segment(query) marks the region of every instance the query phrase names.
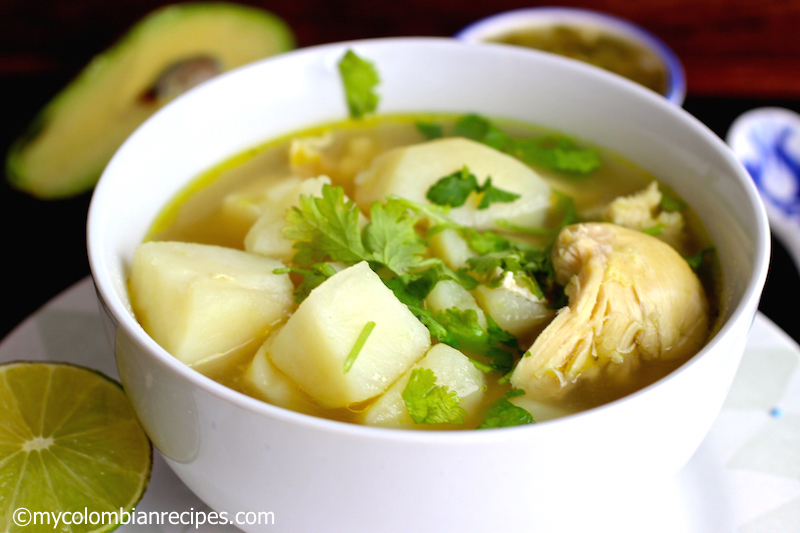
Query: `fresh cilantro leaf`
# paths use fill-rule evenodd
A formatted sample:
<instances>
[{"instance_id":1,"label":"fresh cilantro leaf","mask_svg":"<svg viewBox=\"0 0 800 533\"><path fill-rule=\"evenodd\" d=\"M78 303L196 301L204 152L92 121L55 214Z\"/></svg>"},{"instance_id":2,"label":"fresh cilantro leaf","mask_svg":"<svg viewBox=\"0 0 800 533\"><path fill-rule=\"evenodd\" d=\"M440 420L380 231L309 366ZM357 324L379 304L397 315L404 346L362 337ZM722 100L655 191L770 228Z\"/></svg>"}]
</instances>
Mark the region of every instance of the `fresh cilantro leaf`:
<instances>
[{"instance_id":1,"label":"fresh cilantro leaf","mask_svg":"<svg viewBox=\"0 0 800 533\"><path fill-rule=\"evenodd\" d=\"M509 203L521 197L520 195L499 189L493 186L491 182L491 178L488 176L486 181L480 189L483 195L477 209L485 209L489 207L491 203L499 202L502 203Z\"/></svg>"},{"instance_id":2,"label":"fresh cilantro leaf","mask_svg":"<svg viewBox=\"0 0 800 533\"><path fill-rule=\"evenodd\" d=\"M376 324L374 321L370 321L365 324L354 345L343 364L343 372L348 373L370 335Z\"/></svg>"},{"instance_id":3,"label":"fresh cilantro leaf","mask_svg":"<svg viewBox=\"0 0 800 533\"><path fill-rule=\"evenodd\" d=\"M476 178L465 165L463 168L451 174L440 179L433 185L429 189L426 195L427 199L436 205L454 207L462 206L466 201L470 194L479 190L479 186Z\"/></svg>"},{"instance_id":4,"label":"fresh cilantro leaf","mask_svg":"<svg viewBox=\"0 0 800 533\"><path fill-rule=\"evenodd\" d=\"M526 410L511 403L509 399L524 393L524 391L512 389L505 396L494 403L486 410L484 417L484 422L478 426L478 429L482 429L514 426L534 423L533 415Z\"/></svg>"},{"instance_id":5,"label":"fresh cilantro leaf","mask_svg":"<svg viewBox=\"0 0 800 533\"><path fill-rule=\"evenodd\" d=\"M663 211L672 212L679 212L684 210L687 206L687 204L678 198L662 191L662 195L661 200L659 206Z\"/></svg>"},{"instance_id":6,"label":"fresh cilantro leaf","mask_svg":"<svg viewBox=\"0 0 800 533\"><path fill-rule=\"evenodd\" d=\"M457 308L450 308L434 313L433 318L449 331L452 336L452 342L451 346L460 350L483 355L487 353L489 349L489 338L478 322L478 316L475 309L468 309L463 311Z\"/></svg>"},{"instance_id":7,"label":"fresh cilantro leaf","mask_svg":"<svg viewBox=\"0 0 800 533\"><path fill-rule=\"evenodd\" d=\"M517 337L500 327L494 319L487 313L486 315L487 323L487 333L489 337L489 342L494 345L504 345L520 353L522 352Z\"/></svg>"},{"instance_id":8,"label":"fresh cilantro leaf","mask_svg":"<svg viewBox=\"0 0 800 533\"><path fill-rule=\"evenodd\" d=\"M373 89L379 84L380 80L373 63L356 55L352 50L348 50L339 62L338 66L344 87L347 103L351 118L358 119L375 110L380 99Z\"/></svg>"},{"instance_id":9,"label":"fresh cilantro leaf","mask_svg":"<svg viewBox=\"0 0 800 533\"><path fill-rule=\"evenodd\" d=\"M489 231L479 232L471 228L463 227L459 227L457 230L460 236L466 241L470 248L479 254L485 254L507 250L512 246L512 242L496 233Z\"/></svg>"},{"instance_id":10,"label":"fresh cilantro leaf","mask_svg":"<svg viewBox=\"0 0 800 533\"><path fill-rule=\"evenodd\" d=\"M398 276L406 274L413 268L418 268L423 260L422 256L427 250L422 240L414 228L418 218L408 216L408 210L404 205L396 201L389 200L385 204L380 202L374 202L371 207L370 214L370 223L363 229L363 239L374 260L382 264Z\"/></svg>"},{"instance_id":11,"label":"fresh cilantro leaf","mask_svg":"<svg viewBox=\"0 0 800 533\"><path fill-rule=\"evenodd\" d=\"M427 140L431 140L435 139L442 138L444 134L442 126L438 124L426 122L416 122L415 126L418 132Z\"/></svg>"},{"instance_id":12,"label":"fresh cilantro leaf","mask_svg":"<svg viewBox=\"0 0 800 533\"><path fill-rule=\"evenodd\" d=\"M490 127L489 121L482 117L476 114L468 114L457 119L451 133L452 136L463 137L482 142L489 131Z\"/></svg>"},{"instance_id":13,"label":"fresh cilantro leaf","mask_svg":"<svg viewBox=\"0 0 800 533\"><path fill-rule=\"evenodd\" d=\"M370 255L363 246L358 220L359 209L351 200L345 200L343 189L325 184L322 188L322 197L301 196L299 207L294 207L288 211L286 217L287 223L282 230L285 238L296 241L293 246L296 250L293 262L302 267L325 261L339 261L349 264L371 259Z\"/></svg>"},{"instance_id":14,"label":"fresh cilantro leaf","mask_svg":"<svg viewBox=\"0 0 800 533\"><path fill-rule=\"evenodd\" d=\"M468 114L457 119L450 135L465 137L480 142L511 155L528 164L556 171L574 174L588 174L598 169L601 164L598 153L593 150L580 148L568 137L558 134L545 135L540 137L525 139L515 139L502 131L485 118L474 114Z\"/></svg>"},{"instance_id":15,"label":"fresh cilantro leaf","mask_svg":"<svg viewBox=\"0 0 800 533\"><path fill-rule=\"evenodd\" d=\"M466 411L459 406L460 400L456 392L451 390L446 386L439 386L435 384L437 379L432 370L423 368L417 368L412 371L409 381L402 393L402 397L410 415L415 423L436 424L444 423L463 424Z\"/></svg>"},{"instance_id":16,"label":"fresh cilantro leaf","mask_svg":"<svg viewBox=\"0 0 800 533\"><path fill-rule=\"evenodd\" d=\"M598 153L592 150L579 148L572 140L564 136L554 134L535 138L518 140L510 153L529 165L542 167L551 170L570 173L587 174L597 170L601 165Z\"/></svg>"},{"instance_id":17,"label":"fresh cilantro leaf","mask_svg":"<svg viewBox=\"0 0 800 533\"><path fill-rule=\"evenodd\" d=\"M706 255L715 251L714 247L710 247L702 250L694 255L689 257L684 258L689 264L693 271L697 272L702 266L705 261Z\"/></svg>"},{"instance_id":18,"label":"fresh cilantro leaf","mask_svg":"<svg viewBox=\"0 0 800 533\"><path fill-rule=\"evenodd\" d=\"M642 232L648 235L655 236L659 235L660 234L665 230L665 226L662 224L657 224L649 228L643 229Z\"/></svg>"},{"instance_id":19,"label":"fresh cilantro leaf","mask_svg":"<svg viewBox=\"0 0 800 533\"><path fill-rule=\"evenodd\" d=\"M507 203L518 199L520 195L494 187L491 182L491 176L487 178L483 185L479 185L476 178L465 165L462 169L440 179L430 187L426 195L427 199L436 205L452 207L461 207L472 193L483 194L477 209L485 209L495 202Z\"/></svg>"}]
</instances>

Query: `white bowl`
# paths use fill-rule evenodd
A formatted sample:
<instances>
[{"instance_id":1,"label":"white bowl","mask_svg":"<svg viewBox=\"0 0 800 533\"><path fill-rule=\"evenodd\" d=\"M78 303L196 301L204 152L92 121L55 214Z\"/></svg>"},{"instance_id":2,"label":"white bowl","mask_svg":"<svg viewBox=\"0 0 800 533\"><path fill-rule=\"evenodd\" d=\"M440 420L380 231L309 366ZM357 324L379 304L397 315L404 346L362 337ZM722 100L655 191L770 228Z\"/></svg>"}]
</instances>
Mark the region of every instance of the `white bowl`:
<instances>
[{"instance_id":1,"label":"white bowl","mask_svg":"<svg viewBox=\"0 0 800 533\"><path fill-rule=\"evenodd\" d=\"M530 28L543 27L564 24L604 31L628 39L655 53L661 60L667 72L667 87L663 96L676 105L682 105L685 97L686 89L685 72L681 61L671 48L659 38L642 27L628 20L608 14L587 9L564 7L530 7L503 12L479 20L466 27L456 34L455 38L472 43L482 43L488 40L493 40L513 32Z\"/></svg>"},{"instance_id":2,"label":"white bowl","mask_svg":"<svg viewBox=\"0 0 800 533\"><path fill-rule=\"evenodd\" d=\"M274 512L274 525L239 525L247 531L326 532L485 531L554 531L568 522L582 504L594 500L675 475L696 449L718 413L736 370L765 279L769 253L768 224L755 187L742 166L719 138L688 114L656 94L603 71L551 55L500 45L470 46L451 39L401 38L336 44L298 50L229 73L196 88L159 112L130 137L107 167L95 191L89 212L88 243L91 271L114 340L120 376L146 430L178 476L211 507L232 517L238 512ZM290 131L345 117L347 112L336 63L348 47L374 62L381 74L379 112L477 112L492 117L508 117L561 130L612 150L655 174L694 206L714 241L724 270L723 326L699 354L665 379L618 401L566 418L523 427L457 432L395 430L346 424L287 411L235 392L195 372L168 354L145 333L132 314L126 286L133 250L164 205L195 176L233 154Z\"/></svg>"}]
</instances>

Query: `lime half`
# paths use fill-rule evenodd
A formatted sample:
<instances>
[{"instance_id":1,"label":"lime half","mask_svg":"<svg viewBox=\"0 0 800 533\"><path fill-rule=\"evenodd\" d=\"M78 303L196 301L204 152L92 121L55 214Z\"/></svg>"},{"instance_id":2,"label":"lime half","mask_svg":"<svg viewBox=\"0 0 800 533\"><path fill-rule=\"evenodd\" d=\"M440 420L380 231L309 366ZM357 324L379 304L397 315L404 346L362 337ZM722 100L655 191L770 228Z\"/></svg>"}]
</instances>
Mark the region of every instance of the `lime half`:
<instances>
[{"instance_id":1,"label":"lime half","mask_svg":"<svg viewBox=\"0 0 800 533\"><path fill-rule=\"evenodd\" d=\"M131 510L141 498L148 483L152 466L152 447L134 412L130 401L118 383L95 371L67 364L17 362L0 365L0 532L69 532L110 531L126 520L125 512Z\"/></svg>"}]
</instances>

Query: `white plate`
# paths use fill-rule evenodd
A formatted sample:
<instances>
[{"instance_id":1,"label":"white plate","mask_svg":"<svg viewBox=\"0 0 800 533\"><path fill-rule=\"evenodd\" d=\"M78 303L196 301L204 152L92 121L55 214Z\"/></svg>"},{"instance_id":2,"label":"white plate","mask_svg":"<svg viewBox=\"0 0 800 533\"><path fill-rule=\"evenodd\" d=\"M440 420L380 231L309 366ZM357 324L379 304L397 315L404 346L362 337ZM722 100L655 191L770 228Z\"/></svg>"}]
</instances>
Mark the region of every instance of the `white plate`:
<instances>
[{"instance_id":1,"label":"white plate","mask_svg":"<svg viewBox=\"0 0 800 533\"><path fill-rule=\"evenodd\" d=\"M670 485L641 490L635 501L624 499L615 510L584 511L587 521L587 531L690 533L784 533L800 530L800 348L765 316L758 314L752 328L741 366L723 409L704 442L678 477ZM117 378L115 362L104 333L91 280L86 278L54 299L20 325L0 343L0 362L19 360L65 361L93 368ZM157 453L148 490L136 509L137 513L154 511L165 518L167 513L208 512L212 511L185 487ZM147 532L179 533L192 530L204 532L230 532L239 530L231 526L151 523L120 527L120 533ZM598 519L601 515L609 521L606 525Z\"/></svg>"}]
</instances>

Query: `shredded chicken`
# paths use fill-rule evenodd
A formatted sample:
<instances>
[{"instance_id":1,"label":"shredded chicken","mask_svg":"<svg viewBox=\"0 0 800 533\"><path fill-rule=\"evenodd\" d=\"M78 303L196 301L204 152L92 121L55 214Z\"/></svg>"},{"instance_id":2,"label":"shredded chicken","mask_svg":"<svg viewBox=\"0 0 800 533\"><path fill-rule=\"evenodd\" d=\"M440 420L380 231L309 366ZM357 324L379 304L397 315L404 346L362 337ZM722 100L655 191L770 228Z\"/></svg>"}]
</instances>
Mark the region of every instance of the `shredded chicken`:
<instances>
[{"instance_id":1,"label":"shredded chicken","mask_svg":"<svg viewBox=\"0 0 800 533\"><path fill-rule=\"evenodd\" d=\"M683 252L684 240L684 216L679 212L671 212L660 209L662 194L658 188L657 182L653 181L647 188L631 195L618 197L607 206L603 215L604 221L640 231L656 230L653 235L678 250Z\"/></svg>"},{"instance_id":2,"label":"shredded chicken","mask_svg":"<svg viewBox=\"0 0 800 533\"><path fill-rule=\"evenodd\" d=\"M536 339L513 373L512 384L534 397L557 396L581 380L596 377L602 372L631 371L641 360L689 357L701 347L708 333L708 304L701 283L686 261L670 246L647 234L607 223L587 223L566 227L560 233L553 248L553 262L558 282L565 285L570 305L559 310L556 317Z\"/></svg>"}]
</instances>

